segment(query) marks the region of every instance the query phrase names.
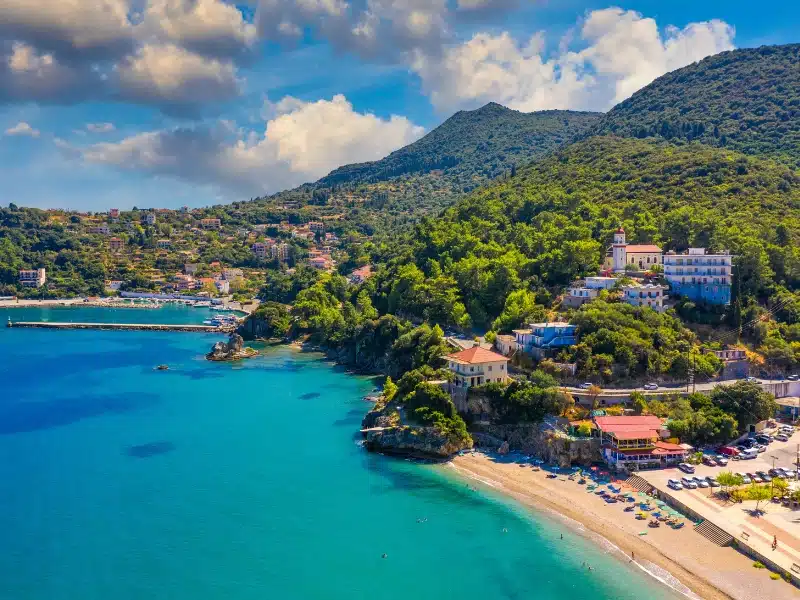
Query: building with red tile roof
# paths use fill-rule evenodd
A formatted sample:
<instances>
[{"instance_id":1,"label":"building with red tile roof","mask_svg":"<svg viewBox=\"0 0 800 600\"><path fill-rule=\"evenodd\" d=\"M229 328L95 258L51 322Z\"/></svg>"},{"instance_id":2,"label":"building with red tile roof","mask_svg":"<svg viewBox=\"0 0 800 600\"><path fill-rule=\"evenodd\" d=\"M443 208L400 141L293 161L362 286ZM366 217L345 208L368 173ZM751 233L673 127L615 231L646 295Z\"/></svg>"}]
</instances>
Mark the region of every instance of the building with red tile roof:
<instances>
[{"instance_id":1,"label":"building with red tile roof","mask_svg":"<svg viewBox=\"0 0 800 600\"><path fill-rule=\"evenodd\" d=\"M660 417L649 415L641 416L595 416L593 421L600 434L602 458L614 469L632 471L669 466L685 460L688 450L681 445L665 441L671 436Z\"/></svg>"},{"instance_id":2,"label":"building with red tile roof","mask_svg":"<svg viewBox=\"0 0 800 600\"><path fill-rule=\"evenodd\" d=\"M445 357L448 362L448 367L454 376L454 383L455 387L467 388L493 382L504 382L508 380L507 366L508 358L500 354L476 345L473 347L450 354Z\"/></svg>"}]
</instances>

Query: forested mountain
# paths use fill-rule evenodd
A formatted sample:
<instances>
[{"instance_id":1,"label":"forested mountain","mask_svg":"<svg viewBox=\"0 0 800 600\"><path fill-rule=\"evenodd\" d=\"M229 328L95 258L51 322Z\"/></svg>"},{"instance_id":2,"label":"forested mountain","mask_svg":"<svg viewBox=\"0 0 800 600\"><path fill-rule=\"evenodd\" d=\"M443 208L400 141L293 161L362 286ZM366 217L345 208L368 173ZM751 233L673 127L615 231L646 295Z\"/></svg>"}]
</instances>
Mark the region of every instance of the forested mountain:
<instances>
[{"instance_id":1,"label":"forested mountain","mask_svg":"<svg viewBox=\"0 0 800 600\"><path fill-rule=\"evenodd\" d=\"M379 161L342 166L318 181L265 198L256 199L254 208L291 202L316 205L343 207L360 211L357 218L384 228L398 226L423 214L435 214L475 188L496 177L510 175L518 166L544 155L584 134L601 117L600 113L565 111L518 112L491 102L478 110L458 112L418 141L398 150Z\"/></svg>"},{"instance_id":2,"label":"forested mountain","mask_svg":"<svg viewBox=\"0 0 800 600\"><path fill-rule=\"evenodd\" d=\"M516 176L478 190L445 212L439 219L425 219L397 250L397 256L383 277L378 277L375 304L378 309L423 317L435 315L437 320L457 324L468 313L470 322L486 326L500 315L511 292L539 288L547 296L562 289L580 275L596 272L615 229L623 224L632 243L657 243L665 250L698 246L731 251L740 256L741 294L764 300L782 286L797 290L800 286L800 175L784 164L695 143L674 145L667 142L602 136L584 140L519 170Z\"/></svg>"},{"instance_id":3,"label":"forested mountain","mask_svg":"<svg viewBox=\"0 0 800 600\"><path fill-rule=\"evenodd\" d=\"M543 155L583 133L600 118L600 113L551 110L531 113L522 113L494 103L489 104L472 111L459 111L421 139L378 161L342 166L318 181L317 186L329 186L348 183L373 183L404 175L425 174L437 170L456 185L467 190L472 189L480 181L493 178L508 171L512 166L527 162Z\"/></svg>"},{"instance_id":4,"label":"forested mountain","mask_svg":"<svg viewBox=\"0 0 800 600\"><path fill-rule=\"evenodd\" d=\"M672 140L693 140L750 154L775 156L795 166L800 166L800 44L735 50L722 53L664 75L609 111L592 131L591 135L609 133L626 137L659 137Z\"/></svg>"}]
</instances>

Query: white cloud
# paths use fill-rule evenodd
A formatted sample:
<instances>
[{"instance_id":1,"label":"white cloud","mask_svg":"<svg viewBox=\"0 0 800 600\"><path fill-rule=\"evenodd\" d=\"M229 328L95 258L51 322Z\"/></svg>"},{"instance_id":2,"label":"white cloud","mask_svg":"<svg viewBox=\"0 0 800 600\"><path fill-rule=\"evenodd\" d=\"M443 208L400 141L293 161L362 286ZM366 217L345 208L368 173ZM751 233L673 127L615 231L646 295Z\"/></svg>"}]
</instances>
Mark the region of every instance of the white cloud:
<instances>
[{"instance_id":1,"label":"white cloud","mask_svg":"<svg viewBox=\"0 0 800 600\"><path fill-rule=\"evenodd\" d=\"M659 31L656 22L633 11L611 8L588 13L579 35L587 45L582 51L570 51L562 47L554 57L545 58L542 34L536 34L524 43L517 42L507 33L496 35L480 33L465 43L448 49L438 58L417 51L412 65L435 106L442 110L475 106L492 100L523 111L560 108L605 110L624 99L662 74L733 47L734 28L721 21L692 23L682 29L667 27L663 36Z\"/></svg>"},{"instance_id":2,"label":"white cloud","mask_svg":"<svg viewBox=\"0 0 800 600\"><path fill-rule=\"evenodd\" d=\"M276 116L267 122L264 133L236 131L225 125L202 129L179 129L142 133L115 143L96 144L84 149L61 148L69 152L79 151L85 161L179 178L197 183L203 183L244 195L271 193L319 178L340 165L378 159L420 137L424 131L404 117L392 116L386 120L368 113L357 113L343 95L338 95L329 100L303 102L289 97L276 104Z\"/></svg>"},{"instance_id":3,"label":"white cloud","mask_svg":"<svg viewBox=\"0 0 800 600\"><path fill-rule=\"evenodd\" d=\"M86 130L91 133L105 133L112 132L116 129L113 123L103 122L105 123L90 123L86 125Z\"/></svg>"},{"instance_id":4,"label":"white cloud","mask_svg":"<svg viewBox=\"0 0 800 600\"><path fill-rule=\"evenodd\" d=\"M38 138L40 134L40 131L36 129L31 127L27 122L19 122L18 124L10 128L5 131L5 135L10 136L27 136L31 137Z\"/></svg>"},{"instance_id":5,"label":"white cloud","mask_svg":"<svg viewBox=\"0 0 800 600\"><path fill-rule=\"evenodd\" d=\"M328 40L336 50L354 52L364 57L397 60L411 50L418 49L430 54L436 54L450 34L447 21L447 0L366 0L348 3L343 0L260 0L256 20L261 36L281 41L296 40L308 29Z\"/></svg>"},{"instance_id":6,"label":"white cloud","mask_svg":"<svg viewBox=\"0 0 800 600\"><path fill-rule=\"evenodd\" d=\"M80 70L61 64L52 54L38 51L33 47L23 42L15 42L8 47L0 46L0 101L53 101L70 102L85 97L90 89L96 74Z\"/></svg>"},{"instance_id":7,"label":"white cloud","mask_svg":"<svg viewBox=\"0 0 800 600\"><path fill-rule=\"evenodd\" d=\"M236 68L229 62L203 57L171 44L158 45L146 45L140 48L135 55L128 57L118 67L118 76L121 98L135 102L157 104L168 110L183 110L207 103L229 100L239 94L239 83L236 76Z\"/></svg>"},{"instance_id":8,"label":"white cloud","mask_svg":"<svg viewBox=\"0 0 800 600\"><path fill-rule=\"evenodd\" d=\"M129 18L131 0L0 0L0 36L27 42L38 48L73 55L106 56L110 53L119 54L132 46L133 26Z\"/></svg>"},{"instance_id":9,"label":"white cloud","mask_svg":"<svg viewBox=\"0 0 800 600\"><path fill-rule=\"evenodd\" d=\"M234 56L251 48L256 40L257 34L255 25L246 21L241 11L233 5L221 0L149 0L142 23L140 36L152 36L161 41L167 41L212 56Z\"/></svg>"}]
</instances>

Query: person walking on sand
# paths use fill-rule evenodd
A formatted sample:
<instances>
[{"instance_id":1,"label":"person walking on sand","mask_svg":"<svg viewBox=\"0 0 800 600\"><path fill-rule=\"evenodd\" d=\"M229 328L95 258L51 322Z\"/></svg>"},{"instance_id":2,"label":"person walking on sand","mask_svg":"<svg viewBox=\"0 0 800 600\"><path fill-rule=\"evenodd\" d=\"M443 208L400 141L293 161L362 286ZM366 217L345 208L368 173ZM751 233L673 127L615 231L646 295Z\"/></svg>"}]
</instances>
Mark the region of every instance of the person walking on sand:
<instances>
[{"instance_id":1,"label":"person walking on sand","mask_svg":"<svg viewBox=\"0 0 800 600\"><path fill-rule=\"evenodd\" d=\"M776 550L778 542L777 543L777 538L774 534L773 538L772 547L773 552L775 550Z\"/></svg>"}]
</instances>

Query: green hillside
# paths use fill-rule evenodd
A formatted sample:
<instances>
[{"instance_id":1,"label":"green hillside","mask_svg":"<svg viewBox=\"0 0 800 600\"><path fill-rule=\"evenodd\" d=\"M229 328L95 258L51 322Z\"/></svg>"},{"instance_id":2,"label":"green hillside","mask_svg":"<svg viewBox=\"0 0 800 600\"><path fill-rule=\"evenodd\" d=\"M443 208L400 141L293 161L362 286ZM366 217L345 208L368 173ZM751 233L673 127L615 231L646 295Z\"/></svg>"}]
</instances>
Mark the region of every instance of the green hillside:
<instances>
[{"instance_id":1,"label":"green hillside","mask_svg":"<svg viewBox=\"0 0 800 600\"><path fill-rule=\"evenodd\" d=\"M611 133L626 137L659 137L672 140L695 140L718 147L723 147L749 154L776 156L796 166L800 165L800 43L730 51L719 54L662 76L607 113L594 130L593 134Z\"/></svg>"},{"instance_id":2,"label":"green hillside","mask_svg":"<svg viewBox=\"0 0 800 600\"><path fill-rule=\"evenodd\" d=\"M658 242L665 250L701 246L719 250L727 249L741 256L742 296L766 299L781 285L797 290L800 286L800 175L781 163L696 144L675 145L663 142L606 136L587 139L522 169L514 177L479 190L455 205L437 219L426 219L398 250L398 257L379 284L376 305L383 310L425 316L446 314L450 323L464 322L462 313L452 310L460 300L473 323L486 325L499 316L509 295L516 290L548 290L544 297L559 292L576 277L596 271L615 229L623 224L632 243ZM419 272L409 273L411 262ZM441 301L434 310L428 305Z\"/></svg>"},{"instance_id":3,"label":"green hillside","mask_svg":"<svg viewBox=\"0 0 800 600\"><path fill-rule=\"evenodd\" d=\"M357 220L383 228L401 225L423 214L435 214L475 188L492 179L511 174L516 167L544 155L584 134L601 117L600 113L566 111L518 112L493 103L476 110L458 112L418 141L403 148L378 161L342 166L318 181L256 201L256 207L293 202L358 210Z\"/></svg>"},{"instance_id":4,"label":"green hillside","mask_svg":"<svg viewBox=\"0 0 800 600\"><path fill-rule=\"evenodd\" d=\"M481 108L471 111L459 111L424 137L378 161L340 167L318 182L319 186L359 183L374 183L405 175L425 174L435 170L467 191L483 180L491 179L508 171L512 165L518 165L541 156L581 134L597 121L601 115L597 113L566 111L545 111L530 113L522 113L490 102Z\"/></svg>"}]
</instances>

